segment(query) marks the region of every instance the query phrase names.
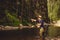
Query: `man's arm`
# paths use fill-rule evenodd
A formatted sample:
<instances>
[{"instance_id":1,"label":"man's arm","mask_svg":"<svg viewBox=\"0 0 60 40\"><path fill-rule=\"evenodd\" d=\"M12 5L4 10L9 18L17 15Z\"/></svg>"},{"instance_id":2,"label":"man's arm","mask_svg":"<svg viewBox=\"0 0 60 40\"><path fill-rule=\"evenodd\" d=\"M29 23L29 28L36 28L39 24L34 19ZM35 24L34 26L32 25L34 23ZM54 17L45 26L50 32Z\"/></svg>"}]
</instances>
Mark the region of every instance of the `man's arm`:
<instances>
[{"instance_id":1,"label":"man's arm","mask_svg":"<svg viewBox=\"0 0 60 40\"><path fill-rule=\"evenodd\" d=\"M36 21L36 19L31 19L32 22Z\"/></svg>"}]
</instances>

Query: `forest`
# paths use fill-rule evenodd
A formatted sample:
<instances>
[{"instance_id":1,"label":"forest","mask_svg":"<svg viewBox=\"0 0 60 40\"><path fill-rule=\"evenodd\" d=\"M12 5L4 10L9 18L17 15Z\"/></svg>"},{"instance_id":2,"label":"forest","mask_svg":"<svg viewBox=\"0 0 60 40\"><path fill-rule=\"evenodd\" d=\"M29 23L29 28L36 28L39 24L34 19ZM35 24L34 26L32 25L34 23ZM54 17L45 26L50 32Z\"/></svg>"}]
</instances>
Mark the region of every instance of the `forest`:
<instances>
[{"instance_id":1,"label":"forest","mask_svg":"<svg viewBox=\"0 0 60 40\"><path fill-rule=\"evenodd\" d=\"M37 19L35 18L39 15L42 15L43 16L43 20L47 23L51 23L51 22L60 20L60 0L0 0L0 25L8 26L6 25L11 26L19 26L19 24L27 25L29 25L27 26L32 25L31 20L31 18ZM51 31L53 30L53 34L55 32L54 36L57 32L54 31L59 31L59 28L49 27L49 33L51 34L48 34L52 36L53 35ZM59 34L58 33L58 35L59 35ZM56 34L56 36L57 36L57 35Z\"/></svg>"}]
</instances>

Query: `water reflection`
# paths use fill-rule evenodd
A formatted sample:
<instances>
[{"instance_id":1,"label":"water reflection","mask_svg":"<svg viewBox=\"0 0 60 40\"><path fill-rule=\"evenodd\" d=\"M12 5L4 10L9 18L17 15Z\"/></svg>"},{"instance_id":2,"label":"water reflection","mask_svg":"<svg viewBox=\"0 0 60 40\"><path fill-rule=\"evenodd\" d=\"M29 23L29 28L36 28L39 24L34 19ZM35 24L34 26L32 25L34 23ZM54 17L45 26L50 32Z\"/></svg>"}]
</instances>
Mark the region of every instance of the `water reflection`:
<instances>
[{"instance_id":1,"label":"water reflection","mask_svg":"<svg viewBox=\"0 0 60 40\"><path fill-rule=\"evenodd\" d=\"M53 25L56 27L60 27L60 20L59 20Z\"/></svg>"},{"instance_id":2,"label":"water reflection","mask_svg":"<svg viewBox=\"0 0 60 40\"><path fill-rule=\"evenodd\" d=\"M60 27L56 26L54 26L50 25L48 29L48 35L51 37L56 37L60 36Z\"/></svg>"}]
</instances>

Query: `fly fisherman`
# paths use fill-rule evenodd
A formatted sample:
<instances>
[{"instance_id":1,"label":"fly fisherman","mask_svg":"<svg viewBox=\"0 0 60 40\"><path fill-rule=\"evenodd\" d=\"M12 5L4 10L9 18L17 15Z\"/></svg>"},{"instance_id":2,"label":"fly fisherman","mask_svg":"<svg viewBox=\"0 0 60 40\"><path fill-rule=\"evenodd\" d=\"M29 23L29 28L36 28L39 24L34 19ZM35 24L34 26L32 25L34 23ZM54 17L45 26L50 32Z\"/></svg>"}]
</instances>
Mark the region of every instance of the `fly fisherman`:
<instances>
[{"instance_id":1,"label":"fly fisherman","mask_svg":"<svg viewBox=\"0 0 60 40\"><path fill-rule=\"evenodd\" d=\"M36 23L36 25L39 29L40 27L40 35L42 39L43 40L44 40L44 21L42 20L42 16L40 14L35 21L35 19L31 19L33 23L34 20Z\"/></svg>"}]
</instances>

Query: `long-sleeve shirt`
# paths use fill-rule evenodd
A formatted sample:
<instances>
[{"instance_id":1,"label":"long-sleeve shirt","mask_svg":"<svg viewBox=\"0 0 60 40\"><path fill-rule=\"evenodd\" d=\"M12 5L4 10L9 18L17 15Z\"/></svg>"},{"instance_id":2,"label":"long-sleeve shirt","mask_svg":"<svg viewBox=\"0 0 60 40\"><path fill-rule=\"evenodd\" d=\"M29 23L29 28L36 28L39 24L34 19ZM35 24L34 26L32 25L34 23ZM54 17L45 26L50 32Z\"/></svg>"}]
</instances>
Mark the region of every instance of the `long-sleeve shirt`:
<instances>
[{"instance_id":1,"label":"long-sleeve shirt","mask_svg":"<svg viewBox=\"0 0 60 40\"><path fill-rule=\"evenodd\" d=\"M42 24L39 26L44 28L44 21L42 20L37 20L36 22Z\"/></svg>"}]
</instances>

